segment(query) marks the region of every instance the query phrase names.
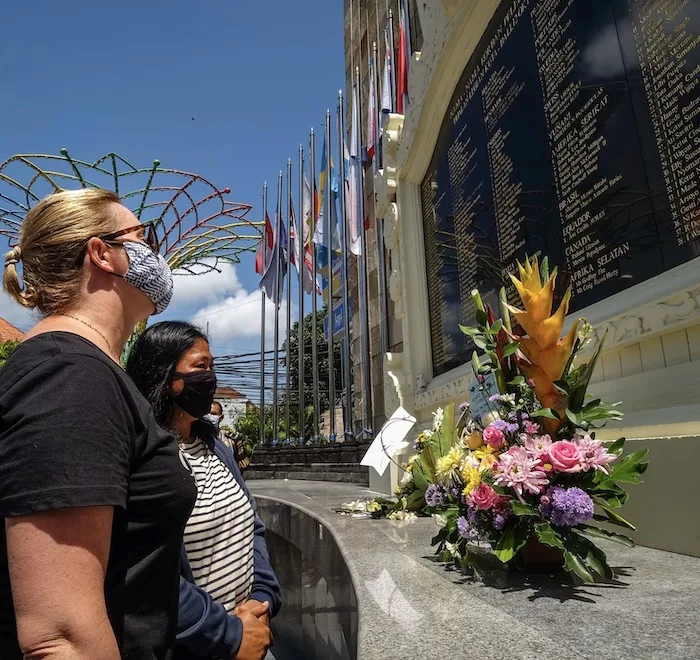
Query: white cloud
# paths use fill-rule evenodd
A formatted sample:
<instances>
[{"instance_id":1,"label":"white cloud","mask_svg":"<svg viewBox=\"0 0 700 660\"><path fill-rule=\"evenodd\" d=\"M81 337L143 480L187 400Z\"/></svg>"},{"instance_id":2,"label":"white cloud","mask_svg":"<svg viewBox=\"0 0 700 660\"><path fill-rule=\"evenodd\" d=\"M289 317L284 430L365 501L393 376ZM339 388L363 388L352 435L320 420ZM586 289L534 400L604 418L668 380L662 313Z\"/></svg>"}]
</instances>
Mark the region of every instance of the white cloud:
<instances>
[{"instance_id":1,"label":"white cloud","mask_svg":"<svg viewBox=\"0 0 700 660\"><path fill-rule=\"evenodd\" d=\"M247 346L258 346L261 332L261 311L262 291L249 292L242 288L233 295L202 308L193 315L191 321L203 328L207 328L213 344L221 346L233 346L245 344ZM266 346L274 347L274 324L275 310L274 305L267 299L265 311ZM284 301L280 308L280 344L284 342L286 330L286 305ZM292 315L296 310L292 305Z\"/></svg>"},{"instance_id":2,"label":"white cloud","mask_svg":"<svg viewBox=\"0 0 700 660\"><path fill-rule=\"evenodd\" d=\"M184 271L174 271L174 296L171 304L174 308L179 305L204 304L212 304L224 297L237 294L242 288L234 266L229 263L222 263L217 266L217 270L194 275L181 273ZM201 273L204 268L200 266L194 266L193 271Z\"/></svg>"},{"instance_id":3,"label":"white cloud","mask_svg":"<svg viewBox=\"0 0 700 660\"><path fill-rule=\"evenodd\" d=\"M24 331L28 330L37 320L33 312L28 309L23 307L14 301L0 286L0 316L13 325Z\"/></svg>"}]
</instances>

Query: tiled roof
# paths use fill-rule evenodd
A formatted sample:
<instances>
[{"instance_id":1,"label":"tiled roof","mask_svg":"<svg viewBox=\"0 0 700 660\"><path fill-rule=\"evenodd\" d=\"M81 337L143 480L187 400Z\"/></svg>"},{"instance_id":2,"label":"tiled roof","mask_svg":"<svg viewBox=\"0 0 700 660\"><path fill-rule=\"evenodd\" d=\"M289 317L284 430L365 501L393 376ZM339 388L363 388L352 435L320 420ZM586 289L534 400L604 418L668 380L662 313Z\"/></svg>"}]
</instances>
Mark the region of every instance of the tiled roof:
<instances>
[{"instance_id":1,"label":"tiled roof","mask_svg":"<svg viewBox=\"0 0 700 660\"><path fill-rule=\"evenodd\" d=\"M24 333L14 326L2 318L0 318L0 342L3 342L13 340L21 340L24 334Z\"/></svg>"},{"instance_id":2,"label":"tiled roof","mask_svg":"<svg viewBox=\"0 0 700 660\"><path fill-rule=\"evenodd\" d=\"M238 399L247 399L247 397L236 390L230 387L219 387L216 391L215 397L218 398L229 399L233 398Z\"/></svg>"}]
</instances>

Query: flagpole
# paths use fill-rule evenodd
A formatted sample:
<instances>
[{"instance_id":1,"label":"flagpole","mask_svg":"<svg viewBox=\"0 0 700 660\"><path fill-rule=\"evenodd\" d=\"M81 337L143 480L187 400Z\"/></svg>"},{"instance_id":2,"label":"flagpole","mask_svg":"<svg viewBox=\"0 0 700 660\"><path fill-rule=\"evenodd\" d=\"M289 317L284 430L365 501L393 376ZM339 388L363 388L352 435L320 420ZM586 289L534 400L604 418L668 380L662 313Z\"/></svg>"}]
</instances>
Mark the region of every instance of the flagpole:
<instances>
[{"instance_id":1,"label":"flagpole","mask_svg":"<svg viewBox=\"0 0 700 660\"><path fill-rule=\"evenodd\" d=\"M386 270L384 240L384 219L377 216L376 209L376 196L374 205L377 230L377 243L379 276L378 280L380 311L380 341L382 360L388 351L388 312L386 296ZM372 83L374 86L376 103L374 104L377 139L382 141L382 135L380 128L381 109L379 99L378 64L378 44L373 42L373 54L374 62ZM382 152L382 145L375 145L375 163L379 165L379 156ZM379 167L375 167L375 174Z\"/></svg>"},{"instance_id":2,"label":"flagpole","mask_svg":"<svg viewBox=\"0 0 700 660\"><path fill-rule=\"evenodd\" d=\"M274 351L273 388L273 441L276 446L279 432L278 425L279 410L278 395L279 346L279 315L281 291L281 280L280 276L281 264L280 249L281 219L282 181L284 176L280 170L278 177L278 198L276 218L276 226L275 241L276 245L273 251L273 259L276 255L277 261L274 279L275 299Z\"/></svg>"},{"instance_id":3,"label":"flagpole","mask_svg":"<svg viewBox=\"0 0 700 660\"><path fill-rule=\"evenodd\" d=\"M396 66L397 60L396 55L394 31L394 21L393 10L389 9L389 41L391 57L391 71L390 69L391 85L392 112L396 112L397 104L396 75Z\"/></svg>"},{"instance_id":4,"label":"flagpole","mask_svg":"<svg viewBox=\"0 0 700 660\"><path fill-rule=\"evenodd\" d=\"M291 270L292 249L291 242L291 213L292 191L292 161L288 158L287 169L287 198L288 198L286 215L287 217L287 256L286 321L286 385L285 408L285 444L291 444L289 432L290 428L290 419L291 415L290 406L291 378L290 368L291 366L291 352L290 348L291 328L291 287L292 283Z\"/></svg>"},{"instance_id":5,"label":"flagpole","mask_svg":"<svg viewBox=\"0 0 700 660\"><path fill-rule=\"evenodd\" d=\"M296 234L299 247L298 253L299 267L299 312L298 335L298 382L299 424L298 443L303 446L305 439L305 424L304 359L305 348L304 339L304 295L303 276L305 267L305 252L304 229L303 224L306 220L303 216L304 182L304 163L303 146L299 145L299 220Z\"/></svg>"},{"instance_id":6,"label":"flagpole","mask_svg":"<svg viewBox=\"0 0 700 660\"><path fill-rule=\"evenodd\" d=\"M345 187L345 108L343 92L339 90L338 99L338 132L340 160L339 164L340 180L342 191L340 195L341 205L340 219L341 225L340 238L341 244L343 297L344 313L343 344L343 358L342 368L345 397L344 431L346 439L353 437L353 388L351 366L350 320L351 316L349 289L349 276L347 238L348 226L346 220Z\"/></svg>"},{"instance_id":7,"label":"flagpole","mask_svg":"<svg viewBox=\"0 0 700 660\"><path fill-rule=\"evenodd\" d=\"M333 324L334 320L333 303L334 299L333 282L333 259L334 251L333 238L334 228L332 224L334 216L330 207L334 202L332 198L331 163L331 131L330 110L327 110L326 116L325 139L327 147L326 170L326 179L327 219L326 226L328 230L326 240L328 259L328 307L327 312L329 333L327 345L328 356L329 404L330 419L329 430L329 442L335 442L336 438L335 409L335 376Z\"/></svg>"},{"instance_id":8,"label":"flagpole","mask_svg":"<svg viewBox=\"0 0 700 660\"><path fill-rule=\"evenodd\" d=\"M266 296L264 292L261 292L261 330L260 359L260 381L259 438L259 442L261 446L265 444L265 431L264 427L265 419L265 356ZM266 266L265 261L267 246L267 183L263 183L263 198L262 203L264 228L263 233L262 245L263 271Z\"/></svg>"},{"instance_id":9,"label":"flagpole","mask_svg":"<svg viewBox=\"0 0 700 660\"><path fill-rule=\"evenodd\" d=\"M369 337L368 298L366 251L366 240L364 223L365 215L364 203L363 168L361 168L359 181L360 189L359 201L361 226L360 237L360 261L358 265L360 310L361 326L359 333L360 334L362 358L361 364L362 370L364 409L364 430L365 437L373 437L373 424L371 368L371 362ZM358 98L359 117L362 117L362 104L360 82L360 71L358 66L355 70L355 81Z\"/></svg>"},{"instance_id":10,"label":"flagpole","mask_svg":"<svg viewBox=\"0 0 700 660\"><path fill-rule=\"evenodd\" d=\"M316 256L316 247L313 241L313 232L316 220L316 191L315 168L315 135L313 127L310 133L310 154L311 208L312 225L309 231L312 262L313 289L312 298L312 362L314 419L313 442L318 442L319 424L319 408L318 356L317 337L317 301L316 278L317 269Z\"/></svg>"}]
</instances>

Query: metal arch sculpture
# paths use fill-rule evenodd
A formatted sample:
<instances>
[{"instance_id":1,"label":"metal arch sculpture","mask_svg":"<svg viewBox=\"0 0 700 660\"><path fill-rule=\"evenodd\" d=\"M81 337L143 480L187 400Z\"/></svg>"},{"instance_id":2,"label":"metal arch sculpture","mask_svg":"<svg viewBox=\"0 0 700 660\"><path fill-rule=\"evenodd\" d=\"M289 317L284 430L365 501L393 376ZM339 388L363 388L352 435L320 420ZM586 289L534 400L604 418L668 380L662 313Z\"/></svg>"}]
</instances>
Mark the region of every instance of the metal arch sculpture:
<instances>
[{"instance_id":1,"label":"metal arch sculpture","mask_svg":"<svg viewBox=\"0 0 700 660\"><path fill-rule=\"evenodd\" d=\"M261 239L263 223L246 219L252 205L229 201L224 197L231 193L229 188L220 190L202 176L175 169L162 168L156 159L150 168L137 168L115 153L106 154L93 163L73 159L65 148L60 155L17 154L0 164L0 234L8 238L11 245L17 241L23 218L34 204L50 193L72 188L102 187L113 190L140 220L154 222L160 247L171 268L179 274L196 275L218 270L221 263L239 263L241 254L256 250Z\"/></svg>"}]
</instances>

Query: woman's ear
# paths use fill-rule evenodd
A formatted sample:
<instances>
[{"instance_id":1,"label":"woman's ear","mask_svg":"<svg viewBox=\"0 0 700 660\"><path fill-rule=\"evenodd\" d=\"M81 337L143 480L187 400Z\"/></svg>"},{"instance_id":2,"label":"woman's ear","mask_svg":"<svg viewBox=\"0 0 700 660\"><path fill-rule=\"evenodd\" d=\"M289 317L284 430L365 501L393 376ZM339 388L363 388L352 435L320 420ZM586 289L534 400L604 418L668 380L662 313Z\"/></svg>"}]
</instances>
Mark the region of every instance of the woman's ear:
<instances>
[{"instance_id":1,"label":"woman's ear","mask_svg":"<svg viewBox=\"0 0 700 660\"><path fill-rule=\"evenodd\" d=\"M174 377L170 384L173 396L178 396L183 391L184 387L184 380L179 377Z\"/></svg>"}]
</instances>

